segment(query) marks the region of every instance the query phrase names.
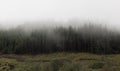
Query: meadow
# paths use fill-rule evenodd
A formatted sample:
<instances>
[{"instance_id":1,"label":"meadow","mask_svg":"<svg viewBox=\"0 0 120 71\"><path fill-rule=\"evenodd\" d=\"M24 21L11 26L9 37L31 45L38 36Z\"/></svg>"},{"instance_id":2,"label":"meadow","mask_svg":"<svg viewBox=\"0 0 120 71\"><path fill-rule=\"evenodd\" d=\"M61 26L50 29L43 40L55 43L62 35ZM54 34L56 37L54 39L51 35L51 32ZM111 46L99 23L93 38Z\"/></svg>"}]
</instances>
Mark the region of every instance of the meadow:
<instances>
[{"instance_id":1,"label":"meadow","mask_svg":"<svg viewBox=\"0 0 120 71\"><path fill-rule=\"evenodd\" d=\"M10 54L6 55L1 55L0 58L0 71L120 71L120 54L101 55L92 54L88 53L68 53L64 52L62 53L45 54L33 55L14 55Z\"/></svg>"}]
</instances>

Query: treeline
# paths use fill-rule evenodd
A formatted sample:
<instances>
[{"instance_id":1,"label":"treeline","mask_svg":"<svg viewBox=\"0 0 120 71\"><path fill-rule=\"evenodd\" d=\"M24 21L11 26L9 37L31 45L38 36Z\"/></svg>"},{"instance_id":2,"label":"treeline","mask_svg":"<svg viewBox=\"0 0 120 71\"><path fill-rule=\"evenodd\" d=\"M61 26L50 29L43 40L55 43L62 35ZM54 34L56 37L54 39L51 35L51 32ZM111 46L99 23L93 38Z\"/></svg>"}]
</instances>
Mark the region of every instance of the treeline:
<instances>
[{"instance_id":1,"label":"treeline","mask_svg":"<svg viewBox=\"0 0 120 71\"><path fill-rule=\"evenodd\" d=\"M0 53L4 54L41 54L46 53L63 52L84 52L100 54L111 54L120 53L120 34L116 32L111 31L103 27L102 27L95 25L85 25L85 26L77 28L71 26L66 28L62 27L58 27L50 30L35 30L29 33L24 32L26 31L12 29L8 31L2 30L0 32Z\"/></svg>"}]
</instances>

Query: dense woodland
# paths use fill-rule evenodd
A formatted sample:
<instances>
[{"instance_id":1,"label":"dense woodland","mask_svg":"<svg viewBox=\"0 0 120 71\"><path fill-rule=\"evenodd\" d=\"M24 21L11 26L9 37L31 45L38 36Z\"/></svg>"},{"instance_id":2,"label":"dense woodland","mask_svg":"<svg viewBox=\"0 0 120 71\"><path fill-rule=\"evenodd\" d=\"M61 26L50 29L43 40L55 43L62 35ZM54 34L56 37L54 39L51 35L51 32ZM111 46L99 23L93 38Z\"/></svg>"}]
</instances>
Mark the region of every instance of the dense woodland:
<instances>
[{"instance_id":1,"label":"dense woodland","mask_svg":"<svg viewBox=\"0 0 120 71\"><path fill-rule=\"evenodd\" d=\"M34 30L31 32L27 32L23 30L16 29L6 30L1 30L0 33L0 53L3 54L40 54L47 53L64 52L85 52L99 54L111 54L120 53L120 34L118 32L114 32L104 27L102 27L95 25L84 25L86 26L78 27L76 28L71 26L67 27L57 27L53 29L41 30Z\"/></svg>"}]
</instances>

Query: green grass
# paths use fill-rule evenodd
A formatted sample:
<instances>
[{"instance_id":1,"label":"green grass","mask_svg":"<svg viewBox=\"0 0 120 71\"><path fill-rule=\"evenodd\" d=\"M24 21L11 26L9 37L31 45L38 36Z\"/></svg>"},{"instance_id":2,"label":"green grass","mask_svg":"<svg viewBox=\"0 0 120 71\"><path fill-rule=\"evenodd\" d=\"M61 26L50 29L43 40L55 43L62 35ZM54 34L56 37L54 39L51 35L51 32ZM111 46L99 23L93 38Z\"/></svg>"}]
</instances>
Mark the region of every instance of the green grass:
<instances>
[{"instance_id":1,"label":"green grass","mask_svg":"<svg viewBox=\"0 0 120 71\"><path fill-rule=\"evenodd\" d=\"M53 54L49 54L33 55L34 56L30 55L2 55L0 59L0 71L120 71L120 54L108 55L98 55L86 53L55 53ZM19 59L20 61L16 60Z\"/></svg>"}]
</instances>

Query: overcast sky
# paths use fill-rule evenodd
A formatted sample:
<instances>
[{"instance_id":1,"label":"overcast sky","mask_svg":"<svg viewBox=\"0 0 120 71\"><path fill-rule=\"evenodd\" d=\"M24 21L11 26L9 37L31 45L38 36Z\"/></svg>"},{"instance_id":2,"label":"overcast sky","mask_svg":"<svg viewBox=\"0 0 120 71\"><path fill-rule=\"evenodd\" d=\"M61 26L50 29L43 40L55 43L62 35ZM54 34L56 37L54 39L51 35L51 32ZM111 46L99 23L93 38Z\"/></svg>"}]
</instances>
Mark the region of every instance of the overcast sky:
<instances>
[{"instance_id":1,"label":"overcast sky","mask_svg":"<svg viewBox=\"0 0 120 71\"><path fill-rule=\"evenodd\" d=\"M107 22L110 24L108 25L117 25L117 27L120 26L120 0L0 0L0 22L6 22L23 21L31 21L48 20L66 21L70 19L74 19L76 18L82 20L93 20Z\"/></svg>"}]
</instances>

